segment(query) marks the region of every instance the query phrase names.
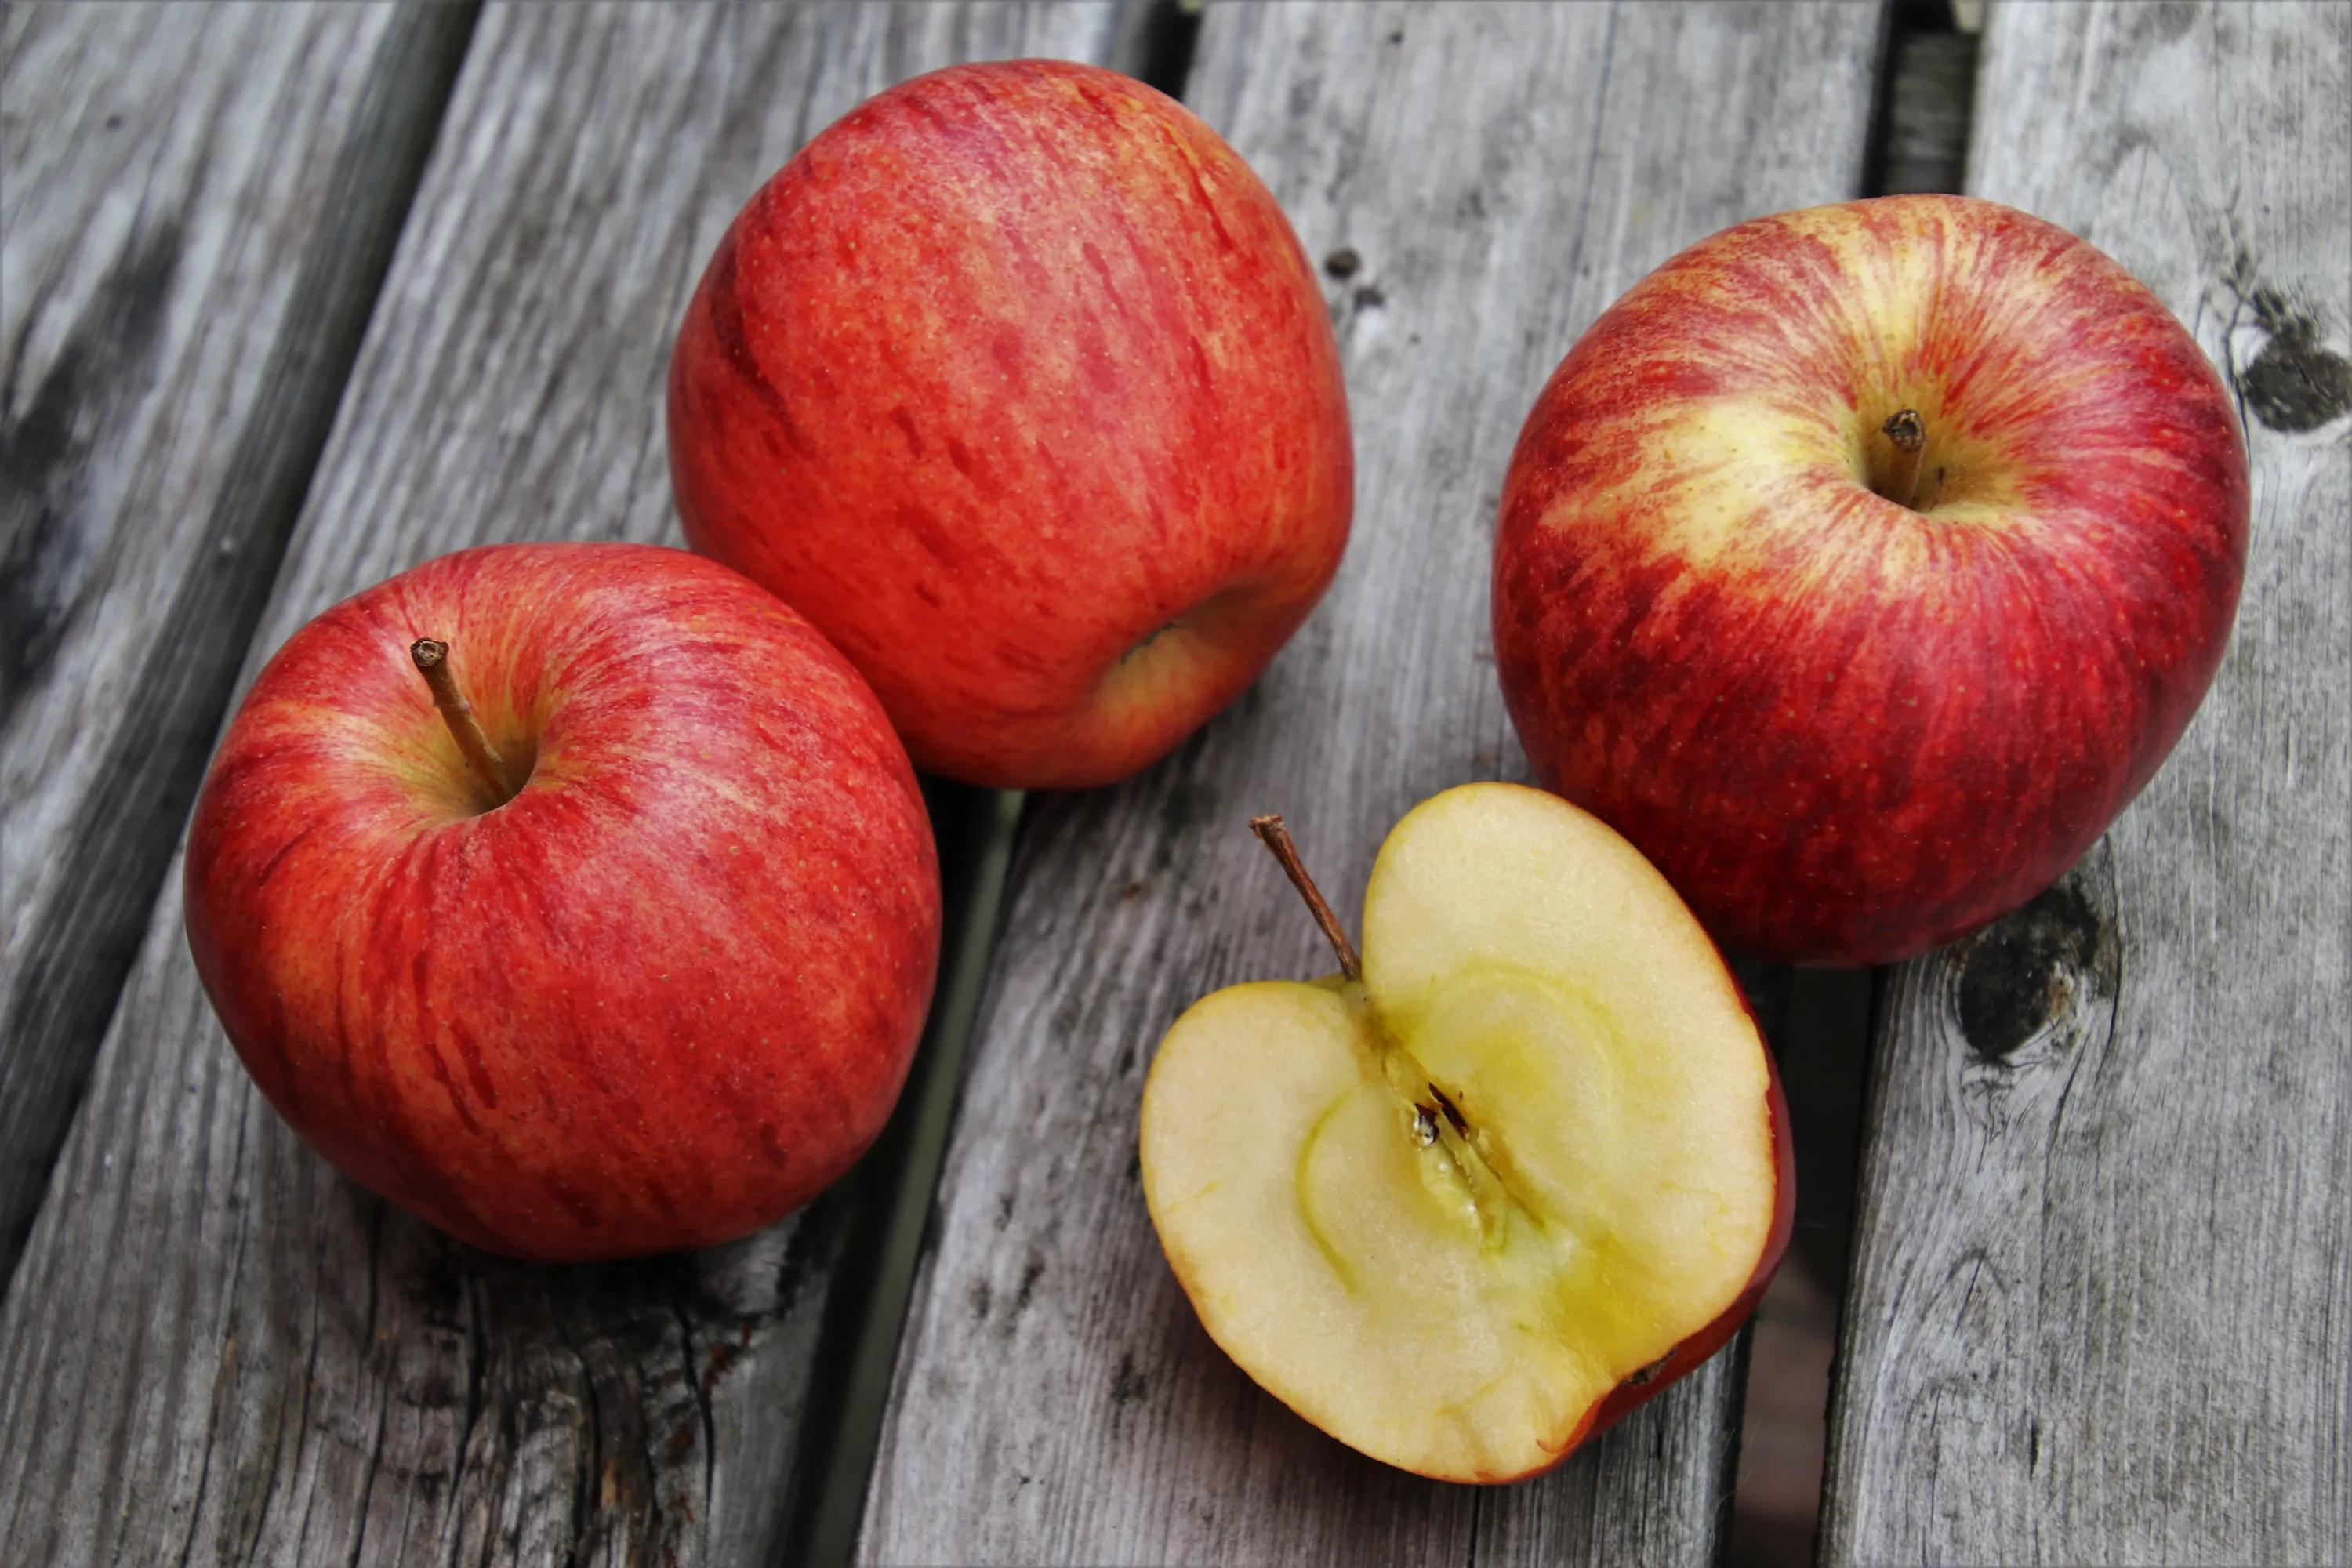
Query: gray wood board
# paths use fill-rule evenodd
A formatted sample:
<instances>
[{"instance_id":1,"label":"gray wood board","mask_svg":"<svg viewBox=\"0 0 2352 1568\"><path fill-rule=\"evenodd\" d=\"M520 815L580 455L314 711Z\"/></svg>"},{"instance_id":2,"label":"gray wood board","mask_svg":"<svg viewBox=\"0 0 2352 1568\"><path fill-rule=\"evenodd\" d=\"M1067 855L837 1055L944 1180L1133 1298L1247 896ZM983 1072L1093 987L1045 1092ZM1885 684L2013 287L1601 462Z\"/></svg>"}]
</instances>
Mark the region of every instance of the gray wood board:
<instances>
[{"instance_id":1,"label":"gray wood board","mask_svg":"<svg viewBox=\"0 0 2352 1568\"><path fill-rule=\"evenodd\" d=\"M460 1247L341 1180L287 1131L252 1089L208 1011L184 948L175 874L160 901L0 1317L0 1562L755 1563L772 1559L789 1509L810 1360L854 1214L827 1202L732 1247L625 1267L556 1269L508 1265ZM451 547L517 537L675 539L663 446L660 392L670 336L705 257L756 184L833 116L896 79L966 56L1101 53L1121 18L1110 6L689 8L499 6L483 16L245 676L307 616L372 581Z\"/></svg>"},{"instance_id":2,"label":"gray wood board","mask_svg":"<svg viewBox=\"0 0 2352 1568\"><path fill-rule=\"evenodd\" d=\"M2150 788L2057 889L1982 935L1891 973L1880 1016L1861 1174L1859 1226L1833 1407L1823 1548L1829 1562L2341 1562L2352 1557L2352 873L2346 851L2352 786L2352 368L2346 363L2352 247L2352 8L2280 5L2021 5L1993 11L1981 71L1969 189L2041 213L2113 253L2170 303L2240 394L2254 473L2251 565L2231 648L2200 716Z\"/></svg>"},{"instance_id":3,"label":"gray wood board","mask_svg":"<svg viewBox=\"0 0 2352 1568\"><path fill-rule=\"evenodd\" d=\"M199 774L315 464L471 24L462 8L393 16L389 7L145 5L8 8L0 60L0 1280L12 1266L138 944Z\"/></svg>"},{"instance_id":4,"label":"gray wood board","mask_svg":"<svg viewBox=\"0 0 2352 1568\"><path fill-rule=\"evenodd\" d=\"M1183 1005L1224 984L1328 971L1318 935L1245 823L1255 812L1285 812L1310 863L1351 924L1380 839L1411 805L1454 783L1527 773L1500 704L1487 635L1488 549L1507 458L1538 388L1580 330L1624 288L1682 245L1746 216L1854 195L1862 174L1879 13L1865 7L1538 7L1454 5L1211 7L1186 96L1269 180L1314 260L1354 253L1324 271L1353 400L1359 494L1354 542L1330 597L1253 690L1164 763L1117 790L1033 800L1017 854L1010 906L926 1243L859 1547L870 1563L1709 1561L1721 1539L1741 1375L1727 1355L1541 1482L1486 1494L1388 1471L1308 1428L1232 1366L1202 1331L1160 1256L1136 1182L1136 1109L1151 1051Z\"/></svg>"}]
</instances>

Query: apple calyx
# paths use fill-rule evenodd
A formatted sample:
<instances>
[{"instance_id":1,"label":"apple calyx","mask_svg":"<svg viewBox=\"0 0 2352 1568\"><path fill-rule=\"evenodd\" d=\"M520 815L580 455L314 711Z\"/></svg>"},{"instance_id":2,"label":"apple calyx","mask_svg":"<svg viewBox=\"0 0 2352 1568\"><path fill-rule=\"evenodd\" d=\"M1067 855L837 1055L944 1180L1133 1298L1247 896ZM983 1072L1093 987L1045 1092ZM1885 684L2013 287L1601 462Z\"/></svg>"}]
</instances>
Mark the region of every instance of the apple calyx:
<instances>
[{"instance_id":1,"label":"apple calyx","mask_svg":"<svg viewBox=\"0 0 2352 1568\"><path fill-rule=\"evenodd\" d=\"M436 703L471 770L489 792L491 806L502 805L520 792L509 781L505 762L490 740L457 683L448 661L447 642L425 637L412 643L409 651L414 663L425 680Z\"/></svg>"},{"instance_id":2,"label":"apple calyx","mask_svg":"<svg viewBox=\"0 0 2352 1568\"><path fill-rule=\"evenodd\" d=\"M1881 426L1882 433L1887 437L1895 450L1885 497L1902 506L1916 510L1927 437L1925 423L1916 409L1906 407L1888 417Z\"/></svg>"}]
</instances>

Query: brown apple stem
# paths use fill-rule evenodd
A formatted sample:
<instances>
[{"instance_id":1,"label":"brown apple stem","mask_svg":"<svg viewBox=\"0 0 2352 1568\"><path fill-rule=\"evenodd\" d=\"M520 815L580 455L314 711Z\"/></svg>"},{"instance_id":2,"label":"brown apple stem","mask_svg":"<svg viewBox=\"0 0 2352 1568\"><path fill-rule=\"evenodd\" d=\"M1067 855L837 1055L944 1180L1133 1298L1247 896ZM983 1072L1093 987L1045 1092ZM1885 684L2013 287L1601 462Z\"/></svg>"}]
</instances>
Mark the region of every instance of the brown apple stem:
<instances>
[{"instance_id":1,"label":"brown apple stem","mask_svg":"<svg viewBox=\"0 0 2352 1568\"><path fill-rule=\"evenodd\" d=\"M1254 833L1267 846L1302 897L1339 959L1342 973L1350 982L1361 981L1361 962L1352 942L1307 870L1279 814L1252 818L1250 825Z\"/></svg>"},{"instance_id":2,"label":"brown apple stem","mask_svg":"<svg viewBox=\"0 0 2352 1568\"><path fill-rule=\"evenodd\" d=\"M427 683L438 709L473 771L501 804L514 793L508 780L504 761L489 740L467 699L458 689L448 661L448 645L432 638L419 638L410 646L411 658Z\"/></svg>"},{"instance_id":3,"label":"brown apple stem","mask_svg":"<svg viewBox=\"0 0 2352 1568\"><path fill-rule=\"evenodd\" d=\"M1916 505L1927 434L1923 420L1915 409L1905 408L1892 416L1882 425L1882 431L1889 439L1895 452L1890 472L1887 498L1907 508Z\"/></svg>"}]
</instances>

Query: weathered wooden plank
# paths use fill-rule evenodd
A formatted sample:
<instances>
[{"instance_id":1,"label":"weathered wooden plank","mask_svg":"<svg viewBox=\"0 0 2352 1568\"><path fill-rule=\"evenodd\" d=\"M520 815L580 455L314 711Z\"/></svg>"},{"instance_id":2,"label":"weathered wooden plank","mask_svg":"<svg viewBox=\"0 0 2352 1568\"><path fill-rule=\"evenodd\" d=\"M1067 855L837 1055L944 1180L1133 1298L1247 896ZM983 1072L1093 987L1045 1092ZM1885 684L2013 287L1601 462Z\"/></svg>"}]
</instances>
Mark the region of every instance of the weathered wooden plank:
<instances>
[{"instance_id":1,"label":"weathered wooden plank","mask_svg":"<svg viewBox=\"0 0 2352 1568\"><path fill-rule=\"evenodd\" d=\"M2346 363L2352 246L2352 11L2336 5L1998 6L1990 16L1969 188L2042 213L2116 255L2176 309L2240 393L2254 474L2252 560L2233 645L2200 717L2151 787L2059 889L1984 935L1894 972L1883 1005L1863 1161L1859 1227L1832 1418L1824 1552L1831 1562L2344 1561L2352 1557L2352 885L2347 802L2352 795L2352 374Z\"/></svg>"},{"instance_id":2,"label":"weathered wooden plank","mask_svg":"<svg viewBox=\"0 0 2352 1568\"><path fill-rule=\"evenodd\" d=\"M1877 17L1874 8L1527 7L1455 5L1212 7L1187 95L1270 182L1324 272L1349 378L1359 460L1357 535L1331 597L1253 691L1169 761L1121 789L1031 803L1007 918L920 1269L859 1547L870 1563L1417 1562L1708 1559L1720 1537L1740 1369L1727 1356L1543 1482L1488 1494L1390 1472L1317 1434L1253 1386L1202 1332L1158 1251L1136 1181L1136 1107L1151 1049L1180 1009L1208 990L1244 979L1319 973L1329 962L1282 876L1244 827L1251 813L1281 809L1350 921L1380 838L1411 804L1464 779L1527 774L1500 704L1486 639L1489 540L1507 456L1538 385L1578 331L1622 289L1676 247L1742 216L1854 194L1861 178Z\"/></svg>"},{"instance_id":3,"label":"weathered wooden plank","mask_svg":"<svg viewBox=\"0 0 2352 1568\"><path fill-rule=\"evenodd\" d=\"M0 1319L0 1561L751 1563L771 1559L793 1507L803 1396L856 1212L831 1201L733 1247L627 1267L552 1269L506 1265L457 1247L342 1182L296 1142L255 1094L211 1019L183 948L175 882L161 901ZM756 183L832 116L894 79L968 55L1098 54L1120 20L1111 6L523 7L493 8L478 30L247 670L307 616L376 577L456 545L520 537L674 538L662 436L661 387L669 338L705 256Z\"/></svg>"},{"instance_id":4,"label":"weathered wooden plank","mask_svg":"<svg viewBox=\"0 0 2352 1568\"><path fill-rule=\"evenodd\" d=\"M461 8L394 17L389 6L142 6L10 7L0 53L0 158L8 172L0 213L0 1280L13 1265L163 879L197 777L316 462L471 25Z\"/></svg>"}]
</instances>

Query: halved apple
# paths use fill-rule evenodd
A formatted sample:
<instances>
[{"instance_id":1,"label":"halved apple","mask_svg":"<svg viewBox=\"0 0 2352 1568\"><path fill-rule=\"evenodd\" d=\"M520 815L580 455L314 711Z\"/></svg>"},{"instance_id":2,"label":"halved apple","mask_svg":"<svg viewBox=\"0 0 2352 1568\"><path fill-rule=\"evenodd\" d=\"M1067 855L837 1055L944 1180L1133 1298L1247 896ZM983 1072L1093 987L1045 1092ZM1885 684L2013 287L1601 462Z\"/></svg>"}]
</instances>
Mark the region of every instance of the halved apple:
<instances>
[{"instance_id":1,"label":"halved apple","mask_svg":"<svg viewBox=\"0 0 2352 1568\"><path fill-rule=\"evenodd\" d=\"M1436 1479L1497 1483L1539 1472L1720 1348L1751 1310L1788 1241L1793 1191L1785 1104L1758 1026L1713 943L1659 873L1609 826L1557 797L1517 785L1482 783L1442 793L1404 816L1383 845L1368 889L1360 965L1274 817L1256 823L1332 937L1344 973L1322 981L1246 984L1213 994L1186 1011L1161 1043L1143 1096L1140 1157L1144 1193L1166 1256L1211 1336L1262 1386L1331 1436L1382 1461Z\"/></svg>"}]
</instances>

